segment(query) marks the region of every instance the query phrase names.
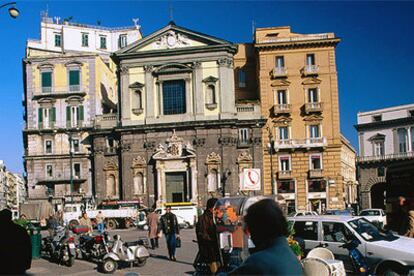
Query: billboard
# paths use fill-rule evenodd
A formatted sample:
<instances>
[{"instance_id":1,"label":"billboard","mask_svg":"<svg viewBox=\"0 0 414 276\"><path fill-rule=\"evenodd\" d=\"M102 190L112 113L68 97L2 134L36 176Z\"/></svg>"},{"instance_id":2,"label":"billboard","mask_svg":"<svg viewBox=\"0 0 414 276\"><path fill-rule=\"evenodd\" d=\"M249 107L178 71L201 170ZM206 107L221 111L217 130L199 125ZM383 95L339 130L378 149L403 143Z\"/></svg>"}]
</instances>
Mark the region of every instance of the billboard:
<instances>
[{"instance_id":1,"label":"billboard","mask_svg":"<svg viewBox=\"0 0 414 276\"><path fill-rule=\"evenodd\" d=\"M248 169L244 169L242 173L242 176L240 184L240 190L245 191L257 191L261 190L261 173L260 169L250 168Z\"/></svg>"}]
</instances>

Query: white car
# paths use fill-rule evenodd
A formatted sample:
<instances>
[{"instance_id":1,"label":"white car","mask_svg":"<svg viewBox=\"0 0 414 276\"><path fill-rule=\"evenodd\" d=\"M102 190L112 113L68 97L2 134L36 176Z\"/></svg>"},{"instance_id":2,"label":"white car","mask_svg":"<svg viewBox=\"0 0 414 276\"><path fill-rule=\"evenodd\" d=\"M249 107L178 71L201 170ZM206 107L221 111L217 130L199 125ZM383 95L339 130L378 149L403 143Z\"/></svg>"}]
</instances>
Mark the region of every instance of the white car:
<instances>
[{"instance_id":1,"label":"white car","mask_svg":"<svg viewBox=\"0 0 414 276\"><path fill-rule=\"evenodd\" d=\"M314 211L297 211L299 212L294 212L288 215L289 217L306 216L318 216L318 213Z\"/></svg>"},{"instance_id":2,"label":"white car","mask_svg":"<svg viewBox=\"0 0 414 276\"><path fill-rule=\"evenodd\" d=\"M360 212L359 215L360 216L365 218L371 222L376 223L374 222L378 222L381 227L387 225L387 220L385 212L381 209L365 209Z\"/></svg>"},{"instance_id":3,"label":"white car","mask_svg":"<svg viewBox=\"0 0 414 276\"><path fill-rule=\"evenodd\" d=\"M197 206L193 205L186 205L182 204L184 205L171 205L171 212L177 216L177 220L180 227L184 228L195 227L195 225L197 221L198 215L197 210ZM160 215L160 216L165 214L165 207L161 208L158 208L154 211Z\"/></svg>"}]
</instances>

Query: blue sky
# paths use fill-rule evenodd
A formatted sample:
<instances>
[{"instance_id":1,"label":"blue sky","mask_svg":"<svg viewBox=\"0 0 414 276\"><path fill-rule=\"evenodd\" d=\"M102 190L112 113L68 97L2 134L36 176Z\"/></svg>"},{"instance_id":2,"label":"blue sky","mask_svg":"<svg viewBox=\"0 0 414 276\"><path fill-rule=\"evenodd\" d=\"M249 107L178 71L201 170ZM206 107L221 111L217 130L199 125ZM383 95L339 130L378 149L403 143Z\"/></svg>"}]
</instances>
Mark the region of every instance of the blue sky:
<instances>
[{"instance_id":1,"label":"blue sky","mask_svg":"<svg viewBox=\"0 0 414 276\"><path fill-rule=\"evenodd\" d=\"M22 108L23 82L21 60L24 56L25 42L27 38L39 38L40 28L40 12L48 7L49 15L64 18L71 16L78 22L94 24L99 20L103 26L123 26L132 24L131 18L139 18L143 33L147 35L167 24L169 20L169 7L173 6L173 18L178 25L235 42L251 42L252 37L251 28L253 19L258 27L291 25L295 32L303 33L334 32L343 39L337 48L337 64L339 83L341 122L341 130L357 149L356 132L353 127L356 121L356 112L414 102L414 94L411 81L414 77L413 31L414 23L414 2L282 2L270 1L262 2L232 1L228 2L186 1L175 2L171 1L156 2L148 1L20 1L17 5L22 14L16 21L8 17L6 9L0 10L0 63L1 67L0 82L0 159L4 159L8 168L16 172L22 172L23 141L21 131L23 127Z\"/></svg>"}]
</instances>

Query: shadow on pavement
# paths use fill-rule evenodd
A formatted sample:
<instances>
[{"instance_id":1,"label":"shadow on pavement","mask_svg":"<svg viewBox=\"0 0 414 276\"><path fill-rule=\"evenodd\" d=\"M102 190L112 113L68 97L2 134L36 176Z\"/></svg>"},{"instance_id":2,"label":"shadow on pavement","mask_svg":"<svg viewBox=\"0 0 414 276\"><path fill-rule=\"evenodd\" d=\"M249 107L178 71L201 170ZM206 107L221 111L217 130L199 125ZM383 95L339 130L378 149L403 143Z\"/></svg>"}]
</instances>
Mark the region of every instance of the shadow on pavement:
<instances>
[{"instance_id":1,"label":"shadow on pavement","mask_svg":"<svg viewBox=\"0 0 414 276\"><path fill-rule=\"evenodd\" d=\"M172 262L173 263L177 263L189 265L193 265L192 263L181 261L180 260L174 261L170 261L168 257L167 256L155 254L151 253L150 256L150 257L158 259L160 259Z\"/></svg>"}]
</instances>

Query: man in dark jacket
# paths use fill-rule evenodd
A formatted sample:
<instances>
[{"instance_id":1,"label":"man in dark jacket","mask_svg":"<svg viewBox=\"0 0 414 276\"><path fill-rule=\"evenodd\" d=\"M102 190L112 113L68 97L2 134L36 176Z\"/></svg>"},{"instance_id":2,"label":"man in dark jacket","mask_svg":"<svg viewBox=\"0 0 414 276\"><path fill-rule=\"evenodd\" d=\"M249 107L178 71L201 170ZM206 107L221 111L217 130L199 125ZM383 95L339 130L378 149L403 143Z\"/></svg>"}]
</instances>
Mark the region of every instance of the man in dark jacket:
<instances>
[{"instance_id":1,"label":"man in dark jacket","mask_svg":"<svg viewBox=\"0 0 414 276\"><path fill-rule=\"evenodd\" d=\"M302 268L297 258L293 253L287 242L288 229L287 228L287 221L282 211L273 199L263 199L250 206L244 219L245 223L245 232L250 235L255 247L254 253L248 257L246 261L239 267L228 274L231 275L303 275Z\"/></svg>"},{"instance_id":2,"label":"man in dark jacket","mask_svg":"<svg viewBox=\"0 0 414 276\"><path fill-rule=\"evenodd\" d=\"M24 275L26 270L30 269L32 257L31 252L31 243L30 238L25 229L12 221L12 215L11 210L5 209L0 212L0 275Z\"/></svg>"},{"instance_id":3,"label":"man in dark jacket","mask_svg":"<svg viewBox=\"0 0 414 276\"><path fill-rule=\"evenodd\" d=\"M169 254L169 259L173 261L176 261L175 253L176 249L176 239L179 239L179 225L177 219L177 218L171 211L171 206L167 206L166 208L166 212L161 218L161 224L162 230L166 238L167 246Z\"/></svg>"},{"instance_id":4,"label":"man in dark jacket","mask_svg":"<svg viewBox=\"0 0 414 276\"><path fill-rule=\"evenodd\" d=\"M206 211L200 216L196 225L196 232L199 248L200 255L202 261L208 264L211 273L214 274L216 273L219 267L220 255L217 236L216 227L213 220L213 208L217 201L217 198L210 198L207 202Z\"/></svg>"}]
</instances>

